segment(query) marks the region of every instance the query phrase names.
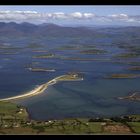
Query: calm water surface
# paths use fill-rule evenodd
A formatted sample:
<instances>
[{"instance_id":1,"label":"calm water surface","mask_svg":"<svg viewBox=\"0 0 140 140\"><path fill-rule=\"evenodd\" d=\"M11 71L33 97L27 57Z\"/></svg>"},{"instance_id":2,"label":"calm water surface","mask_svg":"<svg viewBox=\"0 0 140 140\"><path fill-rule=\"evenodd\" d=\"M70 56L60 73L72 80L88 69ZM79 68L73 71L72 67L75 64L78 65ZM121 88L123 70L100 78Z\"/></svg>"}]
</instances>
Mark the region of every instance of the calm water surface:
<instances>
[{"instance_id":1,"label":"calm water surface","mask_svg":"<svg viewBox=\"0 0 140 140\"><path fill-rule=\"evenodd\" d=\"M140 113L140 102L128 101L122 100L118 100L117 97L121 96L125 96L129 95L132 91L140 91L140 79L105 79L104 77L109 74L116 73L130 73L128 69L128 64L115 63L114 61L109 61L105 59L115 60L111 58L114 55L124 51L114 45L112 45L114 40L109 38L103 39L94 40L93 38L89 39L76 40L69 38L64 39L60 38L58 39L56 38L39 40L23 38L15 40L5 39L4 41L9 43L15 46L20 48L17 52L17 54L4 54L0 53L0 98L4 98L13 96L18 95L31 90L38 85L45 83L50 80L56 77L68 73L66 72L77 71L82 73L84 77L83 81L64 82L60 82L56 84L51 86L43 93L37 96L31 97L27 99L16 101L20 104L26 106L29 112L31 117L38 120L57 119L75 117L82 117L105 116L112 116L128 114L136 114ZM78 53L78 50L60 50L57 48L67 45L85 45L87 44L96 46L97 48L107 50L108 54L92 55L82 54ZM58 58L42 59L33 58L34 55L38 55L41 53L33 52L31 50L38 50L35 48L29 48L27 47L30 43L35 41L45 47L39 49L50 51L50 53L55 53ZM54 72L32 72L27 69L30 66L51 68L57 70ZM84 61L68 60L58 59L61 57L70 57L91 58L102 59L102 61ZM138 73L137 71L132 73Z\"/></svg>"}]
</instances>

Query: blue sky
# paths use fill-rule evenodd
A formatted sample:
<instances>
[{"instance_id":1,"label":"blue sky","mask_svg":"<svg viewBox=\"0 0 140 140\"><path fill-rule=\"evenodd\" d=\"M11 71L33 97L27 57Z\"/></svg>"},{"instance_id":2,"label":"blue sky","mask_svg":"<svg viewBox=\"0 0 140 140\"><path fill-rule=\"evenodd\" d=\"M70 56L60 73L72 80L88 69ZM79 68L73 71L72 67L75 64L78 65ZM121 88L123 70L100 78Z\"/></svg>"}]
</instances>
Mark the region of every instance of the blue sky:
<instances>
[{"instance_id":1,"label":"blue sky","mask_svg":"<svg viewBox=\"0 0 140 140\"><path fill-rule=\"evenodd\" d=\"M93 6L89 5L83 6L70 6L66 5L60 6L49 6L33 6L29 5L31 6L0 6L0 21L4 21L8 22L12 21L19 22L29 22L37 24L45 22L54 23L64 25L76 24L83 25L130 25L134 25L139 26L140 24L140 6L124 6L126 5L120 6L97 6L99 5ZM30 12L34 10L34 13ZM29 12L24 12L26 11L31 11ZM4 12L4 11L8 11L9 12ZM46 14L49 13L48 15Z\"/></svg>"}]
</instances>

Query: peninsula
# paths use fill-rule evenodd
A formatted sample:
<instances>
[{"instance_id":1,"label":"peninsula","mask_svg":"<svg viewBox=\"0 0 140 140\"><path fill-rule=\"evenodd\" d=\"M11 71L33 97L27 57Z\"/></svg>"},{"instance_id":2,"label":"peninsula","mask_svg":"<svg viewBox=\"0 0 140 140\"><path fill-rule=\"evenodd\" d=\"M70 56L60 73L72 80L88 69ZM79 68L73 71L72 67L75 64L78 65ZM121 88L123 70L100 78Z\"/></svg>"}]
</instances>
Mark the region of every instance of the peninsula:
<instances>
[{"instance_id":1,"label":"peninsula","mask_svg":"<svg viewBox=\"0 0 140 140\"><path fill-rule=\"evenodd\" d=\"M0 99L0 101L9 101L19 99L25 98L33 96L40 94L46 90L49 85L51 85L55 84L59 81L76 81L83 80L83 79L81 76L80 78L78 74L66 74L68 75L63 75L55 78L46 83L41 85L34 89L24 94L11 97L2 99Z\"/></svg>"}]
</instances>

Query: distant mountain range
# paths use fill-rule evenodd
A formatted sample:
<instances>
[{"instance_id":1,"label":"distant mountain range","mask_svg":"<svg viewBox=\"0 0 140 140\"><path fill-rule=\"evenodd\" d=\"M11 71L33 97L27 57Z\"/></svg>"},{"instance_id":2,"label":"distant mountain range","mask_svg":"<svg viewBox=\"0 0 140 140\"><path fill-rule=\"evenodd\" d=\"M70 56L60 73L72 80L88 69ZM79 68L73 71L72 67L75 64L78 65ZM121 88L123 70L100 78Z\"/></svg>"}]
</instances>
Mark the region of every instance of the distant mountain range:
<instances>
[{"instance_id":1,"label":"distant mountain range","mask_svg":"<svg viewBox=\"0 0 140 140\"><path fill-rule=\"evenodd\" d=\"M0 36L76 36L80 35L81 36L91 36L96 34L96 32L85 27L65 27L54 24L50 24L46 23L38 25L33 24L24 22L19 24L14 22L4 23L5 22L0 22Z\"/></svg>"},{"instance_id":2,"label":"distant mountain range","mask_svg":"<svg viewBox=\"0 0 140 140\"><path fill-rule=\"evenodd\" d=\"M74 37L81 36L85 37L90 36L98 36L105 34L106 32L110 33L109 32L116 30L114 31L121 32L127 32L125 33L134 32L140 32L140 27L115 27L117 28L111 27L101 27L103 28L97 27L87 27L83 26L75 27L69 27L61 26L54 24L49 23L45 23L38 25L33 24L25 22L19 24L14 22L4 23L6 22L0 22L0 36L4 36L7 37L11 36L16 37L24 36L29 37L27 36L43 37L47 36L64 37Z\"/></svg>"}]
</instances>

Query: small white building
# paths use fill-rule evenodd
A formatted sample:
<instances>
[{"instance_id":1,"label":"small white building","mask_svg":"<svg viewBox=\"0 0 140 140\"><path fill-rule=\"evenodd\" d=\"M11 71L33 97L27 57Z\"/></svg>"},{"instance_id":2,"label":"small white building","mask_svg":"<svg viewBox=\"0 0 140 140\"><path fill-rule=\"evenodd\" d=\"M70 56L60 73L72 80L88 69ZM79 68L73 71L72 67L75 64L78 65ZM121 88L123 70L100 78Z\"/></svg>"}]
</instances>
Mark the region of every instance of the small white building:
<instances>
[{"instance_id":1,"label":"small white building","mask_svg":"<svg viewBox=\"0 0 140 140\"><path fill-rule=\"evenodd\" d=\"M17 112L20 114L22 114L22 111Z\"/></svg>"},{"instance_id":2,"label":"small white building","mask_svg":"<svg viewBox=\"0 0 140 140\"><path fill-rule=\"evenodd\" d=\"M5 124L4 127L7 128L9 126Z\"/></svg>"},{"instance_id":3,"label":"small white building","mask_svg":"<svg viewBox=\"0 0 140 140\"><path fill-rule=\"evenodd\" d=\"M105 122L100 124L103 126L107 125L106 124Z\"/></svg>"},{"instance_id":4,"label":"small white building","mask_svg":"<svg viewBox=\"0 0 140 140\"><path fill-rule=\"evenodd\" d=\"M16 128L21 126L19 124L15 124L14 126L13 124L13 127L17 127Z\"/></svg>"}]
</instances>

